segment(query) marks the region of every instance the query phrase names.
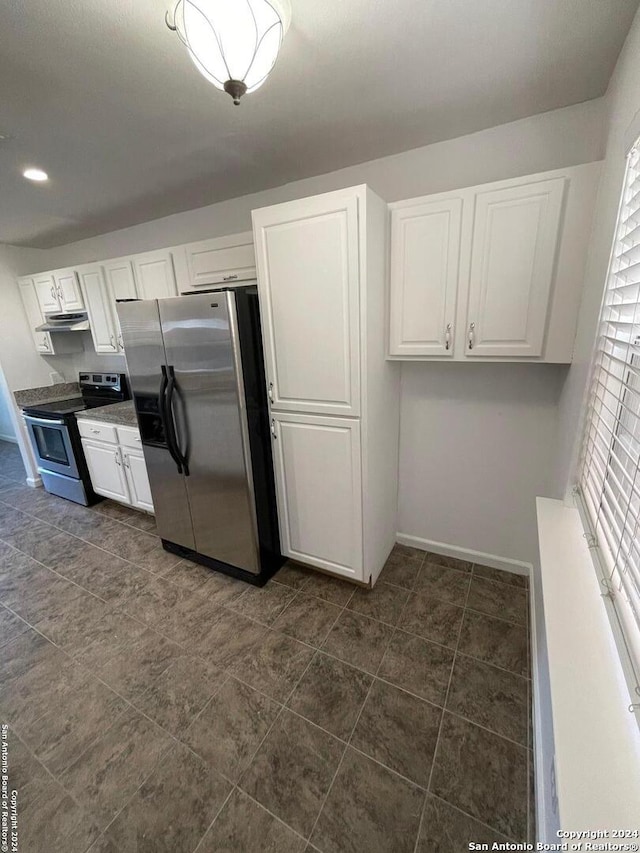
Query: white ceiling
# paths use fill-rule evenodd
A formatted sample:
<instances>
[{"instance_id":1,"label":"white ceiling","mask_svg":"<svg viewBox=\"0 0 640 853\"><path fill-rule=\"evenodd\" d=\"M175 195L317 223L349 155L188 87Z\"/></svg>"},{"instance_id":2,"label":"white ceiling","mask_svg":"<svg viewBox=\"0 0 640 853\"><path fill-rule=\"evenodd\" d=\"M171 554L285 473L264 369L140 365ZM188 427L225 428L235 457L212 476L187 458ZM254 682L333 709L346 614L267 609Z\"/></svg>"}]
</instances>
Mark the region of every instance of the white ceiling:
<instances>
[{"instance_id":1,"label":"white ceiling","mask_svg":"<svg viewBox=\"0 0 640 853\"><path fill-rule=\"evenodd\" d=\"M176 36L164 26L165 0L6 0L0 3L0 131L14 138L0 143L0 242L46 248L456 136L600 96L606 87L639 0L292 0L292 22L276 68L263 88L235 107L228 96L211 86L196 70ZM43 167L52 178L47 185L30 184L20 176L27 164Z\"/></svg>"}]
</instances>

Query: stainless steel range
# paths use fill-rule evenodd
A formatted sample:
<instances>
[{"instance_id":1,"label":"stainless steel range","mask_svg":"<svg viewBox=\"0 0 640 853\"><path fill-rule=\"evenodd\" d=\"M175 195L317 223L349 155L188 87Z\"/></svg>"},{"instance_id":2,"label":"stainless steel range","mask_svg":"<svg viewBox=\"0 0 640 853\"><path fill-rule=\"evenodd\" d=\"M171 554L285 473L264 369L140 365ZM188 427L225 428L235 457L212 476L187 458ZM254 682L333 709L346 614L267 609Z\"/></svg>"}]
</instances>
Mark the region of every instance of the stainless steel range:
<instances>
[{"instance_id":1,"label":"stainless steel range","mask_svg":"<svg viewBox=\"0 0 640 853\"><path fill-rule=\"evenodd\" d=\"M126 374L81 372L79 376L80 396L53 402L37 404L23 408L23 417L27 427L38 467L45 489L49 492L84 505L90 505L102 499L93 492L74 413L130 399Z\"/></svg>"}]
</instances>

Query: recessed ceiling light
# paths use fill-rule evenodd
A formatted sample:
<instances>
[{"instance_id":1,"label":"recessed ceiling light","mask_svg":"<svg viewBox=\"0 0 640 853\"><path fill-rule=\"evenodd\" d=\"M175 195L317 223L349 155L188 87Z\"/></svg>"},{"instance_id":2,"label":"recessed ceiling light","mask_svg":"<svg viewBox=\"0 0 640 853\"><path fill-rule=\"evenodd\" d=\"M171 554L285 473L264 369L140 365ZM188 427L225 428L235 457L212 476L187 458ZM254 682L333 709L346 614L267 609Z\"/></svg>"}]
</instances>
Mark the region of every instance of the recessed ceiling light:
<instances>
[{"instance_id":1,"label":"recessed ceiling light","mask_svg":"<svg viewBox=\"0 0 640 853\"><path fill-rule=\"evenodd\" d=\"M23 176L29 180L37 182L43 182L48 180L48 174L44 171L40 169L36 168L28 168L23 172Z\"/></svg>"}]
</instances>

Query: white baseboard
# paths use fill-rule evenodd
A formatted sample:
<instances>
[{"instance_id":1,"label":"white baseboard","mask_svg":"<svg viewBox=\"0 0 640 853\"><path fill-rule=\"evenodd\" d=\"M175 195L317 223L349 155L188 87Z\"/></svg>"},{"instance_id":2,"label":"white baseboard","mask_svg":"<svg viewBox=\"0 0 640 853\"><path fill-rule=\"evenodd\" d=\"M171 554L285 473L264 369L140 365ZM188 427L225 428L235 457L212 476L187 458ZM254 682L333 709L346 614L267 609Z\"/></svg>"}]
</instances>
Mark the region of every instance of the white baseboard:
<instances>
[{"instance_id":1,"label":"white baseboard","mask_svg":"<svg viewBox=\"0 0 640 853\"><path fill-rule=\"evenodd\" d=\"M0 440L2 440L13 443L18 444L17 439L15 435L12 435L0 433Z\"/></svg>"},{"instance_id":2,"label":"white baseboard","mask_svg":"<svg viewBox=\"0 0 640 853\"><path fill-rule=\"evenodd\" d=\"M43 486L43 482L41 477L37 476L38 477L27 477L26 480L28 486L32 488L38 488Z\"/></svg>"},{"instance_id":3,"label":"white baseboard","mask_svg":"<svg viewBox=\"0 0 640 853\"><path fill-rule=\"evenodd\" d=\"M532 565L525 562L469 549L398 532L396 536L396 541L401 544L414 547L423 550L476 563L493 568L511 572L515 574L529 576L532 571Z\"/></svg>"}]
</instances>

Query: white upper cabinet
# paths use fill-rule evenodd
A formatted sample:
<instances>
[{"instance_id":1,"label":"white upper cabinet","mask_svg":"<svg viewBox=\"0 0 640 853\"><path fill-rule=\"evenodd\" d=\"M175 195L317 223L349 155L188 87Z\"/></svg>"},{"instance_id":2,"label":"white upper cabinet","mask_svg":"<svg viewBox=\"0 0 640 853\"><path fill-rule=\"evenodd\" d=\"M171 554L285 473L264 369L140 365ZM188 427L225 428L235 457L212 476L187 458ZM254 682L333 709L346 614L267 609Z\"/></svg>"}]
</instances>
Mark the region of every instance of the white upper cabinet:
<instances>
[{"instance_id":1,"label":"white upper cabinet","mask_svg":"<svg viewBox=\"0 0 640 853\"><path fill-rule=\"evenodd\" d=\"M143 299L158 299L177 295L177 288L172 255L171 251L158 251L134 256L132 259L137 287L139 297Z\"/></svg>"},{"instance_id":2,"label":"white upper cabinet","mask_svg":"<svg viewBox=\"0 0 640 853\"><path fill-rule=\"evenodd\" d=\"M50 272L33 276L33 284L38 303L42 314L52 313L60 311L60 302L53 276ZM44 319L39 322L44 322Z\"/></svg>"},{"instance_id":3,"label":"white upper cabinet","mask_svg":"<svg viewBox=\"0 0 640 853\"><path fill-rule=\"evenodd\" d=\"M362 491L360 452L360 422L356 419L273 413L272 431L280 525L282 552L292 558L337 574L360 579L362 575Z\"/></svg>"},{"instance_id":4,"label":"white upper cabinet","mask_svg":"<svg viewBox=\"0 0 640 853\"><path fill-rule=\"evenodd\" d=\"M76 272L70 269L54 271L53 275L61 312L82 311L85 307Z\"/></svg>"},{"instance_id":5,"label":"white upper cabinet","mask_svg":"<svg viewBox=\"0 0 640 853\"><path fill-rule=\"evenodd\" d=\"M59 270L51 273L40 274L33 277L35 291L41 310L43 314L62 312L82 311L85 307L76 274L74 270Z\"/></svg>"},{"instance_id":6,"label":"white upper cabinet","mask_svg":"<svg viewBox=\"0 0 640 853\"><path fill-rule=\"evenodd\" d=\"M358 197L354 193L337 192L253 211L256 260L263 318L265 356L271 401L275 409L352 416L360 413L360 367Z\"/></svg>"},{"instance_id":7,"label":"white upper cabinet","mask_svg":"<svg viewBox=\"0 0 640 853\"><path fill-rule=\"evenodd\" d=\"M111 308L110 301L102 268L97 264L79 269L79 276L89 318L94 346L96 353L118 353L117 333Z\"/></svg>"},{"instance_id":8,"label":"white upper cabinet","mask_svg":"<svg viewBox=\"0 0 640 853\"><path fill-rule=\"evenodd\" d=\"M466 356L541 356L554 269L565 180L559 178L520 186L476 193L470 272L466 335Z\"/></svg>"},{"instance_id":9,"label":"white upper cabinet","mask_svg":"<svg viewBox=\"0 0 640 853\"><path fill-rule=\"evenodd\" d=\"M397 355L452 357L455 328L456 298L458 283L463 199L454 197L408 207L391 208L391 286L390 309L390 354Z\"/></svg>"},{"instance_id":10,"label":"white upper cabinet","mask_svg":"<svg viewBox=\"0 0 640 853\"><path fill-rule=\"evenodd\" d=\"M44 323L44 319L36 292L33 278L25 278L18 281L20 293L24 307L28 325L34 341L36 351L47 354L54 354L54 350L51 337L47 332L35 332L36 327Z\"/></svg>"},{"instance_id":11,"label":"white upper cabinet","mask_svg":"<svg viewBox=\"0 0 640 853\"><path fill-rule=\"evenodd\" d=\"M571 362L592 219L600 173L599 162L389 204L392 230L389 299L389 358L394 359L423 359L446 360Z\"/></svg>"},{"instance_id":12,"label":"white upper cabinet","mask_svg":"<svg viewBox=\"0 0 640 853\"><path fill-rule=\"evenodd\" d=\"M203 241L185 246L187 273L187 280L182 289L196 290L201 287L216 284L230 284L256 279L256 268L253 238L253 233L249 232Z\"/></svg>"},{"instance_id":13,"label":"white upper cabinet","mask_svg":"<svg viewBox=\"0 0 640 853\"><path fill-rule=\"evenodd\" d=\"M121 300L136 299L138 295L135 282L132 263L130 259L117 259L102 263L109 300L113 313L118 351L123 352L124 346L117 311L117 302Z\"/></svg>"}]
</instances>

